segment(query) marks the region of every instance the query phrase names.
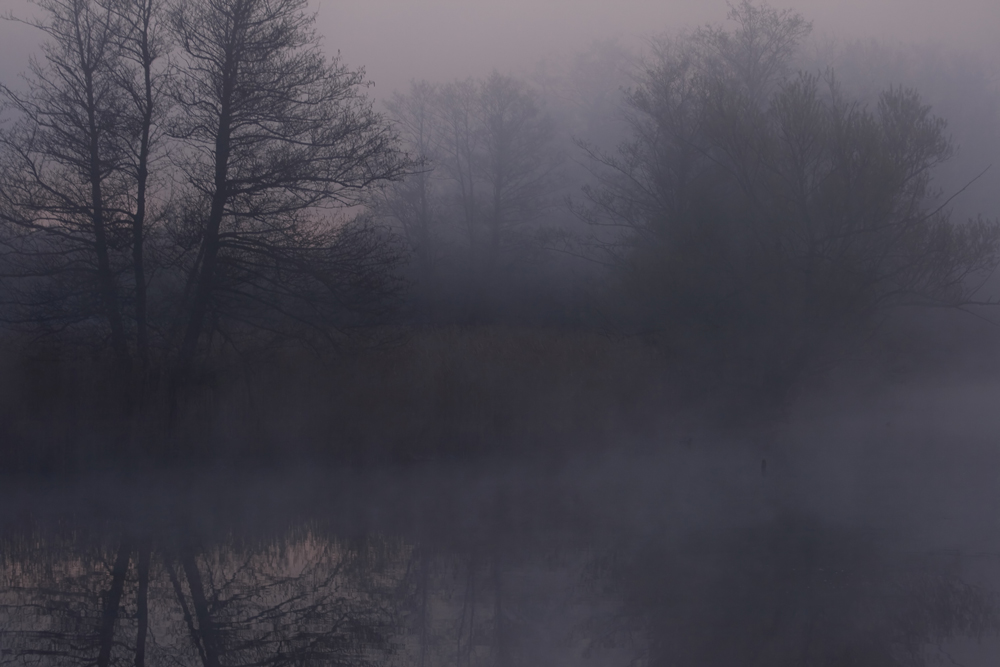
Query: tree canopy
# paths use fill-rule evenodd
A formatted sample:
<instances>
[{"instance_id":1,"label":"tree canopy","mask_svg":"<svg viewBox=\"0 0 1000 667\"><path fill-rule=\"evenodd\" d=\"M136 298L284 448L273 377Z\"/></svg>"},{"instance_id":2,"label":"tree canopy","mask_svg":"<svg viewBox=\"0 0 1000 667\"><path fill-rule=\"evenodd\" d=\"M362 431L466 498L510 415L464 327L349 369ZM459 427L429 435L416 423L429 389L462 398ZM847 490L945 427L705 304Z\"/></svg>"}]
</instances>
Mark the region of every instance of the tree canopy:
<instances>
[{"instance_id":1,"label":"tree canopy","mask_svg":"<svg viewBox=\"0 0 1000 667\"><path fill-rule=\"evenodd\" d=\"M24 90L1 89L15 122L0 132L0 193L6 319L35 334L58 333L97 351L111 348L123 378L131 377L138 357L140 374L124 381L124 388L156 371L184 382L207 351L261 344L275 338L332 339L379 312L379 304L398 288L392 269L399 256L390 238L356 214L370 189L403 176L412 163L397 147L396 132L364 96L365 73L323 56L304 0L217 0L169 4L156 0L41 0L42 17L32 23L48 36L42 58L34 62Z\"/></svg>"},{"instance_id":2,"label":"tree canopy","mask_svg":"<svg viewBox=\"0 0 1000 667\"><path fill-rule=\"evenodd\" d=\"M806 371L823 361L851 334L868 331L890 307L906 304L959 306L971 302L982 278L996 265L1000 230L996 222L980 219L958 224L949 219L948 200L932 186L933 169L953 153L944 124L913 90L895 87L884 90L872 108L851 100L831 73L790 73L793 52L810 27L798 14L744 2L731 8L732 30L709 26L680 39L662 41L626 97L633 137L612 153L590 150L598 166L599 184L588 189L587 219L622 231L603 246L621 270L639 327L660 337L680 360L698 358L701 375L782 395Z\"/></svg>"}]
</instances>

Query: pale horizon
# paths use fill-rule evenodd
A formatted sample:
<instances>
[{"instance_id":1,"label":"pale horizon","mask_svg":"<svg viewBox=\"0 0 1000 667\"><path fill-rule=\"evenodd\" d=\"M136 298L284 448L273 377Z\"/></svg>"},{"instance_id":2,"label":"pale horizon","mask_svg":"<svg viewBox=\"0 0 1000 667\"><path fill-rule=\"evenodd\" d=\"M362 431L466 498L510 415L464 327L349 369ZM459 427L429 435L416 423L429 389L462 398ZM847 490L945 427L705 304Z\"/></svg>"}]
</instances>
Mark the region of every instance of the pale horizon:
<instances>
[{"instance_id":1,"label":"pale horizon","mask_svg":"<svg viewBox=\"0 0 1000 667\"><path fill-rule=\"evenodd\" d=\"M372 94L379 99L417 79L440 81L483 75L494 69L510 73L525 72L543 61L570 57L587 49L594 42L613 40L638 48L651 37L724 21L728 9L725 0L694 1L690 0L628 0L612 3L601 0L561 0L492 2L451 0L403 0L343 1L319 0L312 5L317 15L317 29L330 56L339 52L343 61L351 67L363 67L373 85ZM885 44L930 44L979 53L995 74L1000 68L1000 49L994 36L1000 21L1000 7L988 0L965 0L948 4L926 0L847 0L833 4L819 0L776 1L769 4L798 11L813 24L813 36L818 39L873 39ZM17 87L17 74L27 69L28 57L42 40L40 32L12 21L0 21L0 82ZM4 14L30 15L31 4L25 0L3 0Z\"/></svg>"}]
</instances>

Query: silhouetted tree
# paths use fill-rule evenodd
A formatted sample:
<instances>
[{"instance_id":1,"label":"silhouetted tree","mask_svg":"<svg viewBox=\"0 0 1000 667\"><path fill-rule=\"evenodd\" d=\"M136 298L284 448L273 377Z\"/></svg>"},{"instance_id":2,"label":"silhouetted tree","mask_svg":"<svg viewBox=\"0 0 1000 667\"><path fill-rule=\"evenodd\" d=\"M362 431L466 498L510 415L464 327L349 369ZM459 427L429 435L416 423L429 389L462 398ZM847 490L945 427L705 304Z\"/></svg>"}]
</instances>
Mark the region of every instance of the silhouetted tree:
<instances>
[{"instance_id":1,"label":"silhouetted tree","mask_svg":"<svg viewBox=\"0 0 1000 667\"><path fill-rule=\"evenodd\" d=\"M377 231L342 222L333 224L319 214L326 208L348 208L362 203L365 192L374 185L401 177L410 164L396 149L396 135L360 92L364 72L324 59L303 0L214 0L180 3L171 18L182 52L176 95L179 114L171 133L183 144L183 169L193 193L185 231L198 251L186 267L188 278L180 316L181 326L174 382L186 378L209 331L232 339L226 324L282 333L301 325L327 337L336 325L344 326L343 313L366 308L392 288L393 253L380 240Z\"/></svg>"},{"instance_id":2,"label":"silhouetted tree","mask_svg":"<svg viewBox=\"0 0 1000 667\"><path fill-rule=\"evenodd\" d=\"M129 73L121 45L133 43L135 35L114 6L93 0L45 0L39 3L44 18L28 23L46 33L41 60L33 60L23 92L4 86L0 89L15 117L13 125L0 133L0 212L8 321L36 331L72 333L87 340L107 341L121 373L128 374L132 361L125 291L130 243L127 234L128 219L121 212L134 212L132 205L144 191L128 168L134 134L150 127L142 109L132 109L122 83ZM147 67L156 55L147 53Z\"/></svg>"},{"instance_id":3,"label":"silhouetted tree","mask_svg":"<svg viewBox=\"0 0 1000 667\"><path fill-rule=\"evenodd\" d=\"M484 146L484 158L481 169L482 177L488 188L486 215L488 234L486 244L486 261L490 271L496 271L504 241L518 226L537 217L542 209L543 199L551 186L549 182L554 161L549 150L554 131L551 121L540 113L534 93L522 81L493 72L481 85L480 100Z\"/></svg>"},{"instance_id":4,"label":"silhouetted tree","mask_svg":"<svg viewBox=\"0 0 1000 667\"><path fill-rule=\"evenodd\" d=\"M437 194L432 181L437 151L438 132L437 127L436 106L439 93L437 87L425 81L413 83L407 94L396 92L386 105L393 121L400 130L402 139L420 164L419 168L404 180L388 187L375 204L379 215L394 220L400 227L414 256L420 277L425 280L430 277L436 255L433 228L436 220Z\"/></svg>"},{"instance_id":5,"label":"silhouetted tree","mask_svg":"<svg viewBox=\"0 0 1000 667\"><path fill-rule=\"evenodd\" d=\"M48 35L41 60L33 62L24 90L1 89L15 122L0 134L0 213L6 319L28 330L68 337L112 352L124 397L131 398L129 378L154 376L166 367L175 389L189 377L199 355L227 345L281 341L293 336L329 341L384 314L399 284L393 271L400 254L392 235L359 213L371 189L402 176L413 163L398 150L395 132L363 95L364 72L324 59L303 1L228 0L175 3L168 12L160 0L43 0L41 18L30 23ZM180 47L171 64L163 58L173 43Z\"/></svg>"},{"instance_id":6,"label":"silhouetted tree","mask_svg":"<svg viewBox=\"0 0 1000 667\"><path fill-rule=\"evenodd\" d=\"M423 170L392 190L379 205L379 213L403 226L421 266L428 263L427 247L431 237L429 227L432 219L438 226L437 238L442 241L448 238L447 223L451 223L453 244L465 247L453 257L453 263L466 268L475 310L481 310L489 296L503 290L501 270L515 263L532 245L533 230L526 225L539 219L555 188L553 172L559 161L554 144L554 126L550 118L541 112L537 93L521 80L495 72L485 79L461 81L438 87L424 82L413 85L408 93L396 95L388 107L401 125L410 149L423 159Z\"/></svg>"},{"instance_id":7,"label":"silhouetted tree","mask_svg":"<svg viewBox=\"0 0 1000 667\"><path fill-rule=\"evenodd\" d=\"M115 72L117 81L129 106L125 120L128 138L126 156L121 171L132 185L124 202L128 207L117 214L131 221L131 263L134 298L132 306L135 324L135 352L143 375L148 370L151 352L149 312L147 291L150 278L146 250L149 225L163 216L151 214L157 210L151 202L150 172L155 157L154 148L161 143L160 123L169 109L165 88L169 78L167 69L156 67L170 48L165 21L163 0L100 0L106 3L118 23L119 62Z\"/></svg>"},{"instance_id":8,"label":"silhouetted tree","mask_svg":"<svg viewBox=\"0 0 1000 667\"><path fill-rule=\"evenodd\" d=\"M465 233L470 251L478 246L481 207L477 187L482 138L478 118L478 92L476 83L472 80L453 82L443 87L439 93L436 108L440 124L437 141L439 148L436 162L455 186L451 197L457 202L461 223Z\"/></svg>"},{"instance_id":9,"label":"silhouetted tree","mask_svg":"<svg viewBox=\"0 0 1000 667\"><path fill-rule=\"evenodd\" d=\"M983 219L956 226L931 185L932 170L951 154L943 124L912 90L886 89L874 110L846 100L830 74L824 80L810 74L785 77L789 56L809 27L798 15L744 2L730 10L736 29L706 28L685 39L663 43L627 97L634 137L615 153L590 152L601 168L599 186L587 190L589 219L624 231L604 248L623 271L641 328L662 335L679 358L695 359L698 374L753 388L756 393L780 400L797 379L851 332L866 331L888 307L905 303L956 305L968 302L978 285L969 279L996 266L1000 227Z\"/></svg>"}]
</instances>

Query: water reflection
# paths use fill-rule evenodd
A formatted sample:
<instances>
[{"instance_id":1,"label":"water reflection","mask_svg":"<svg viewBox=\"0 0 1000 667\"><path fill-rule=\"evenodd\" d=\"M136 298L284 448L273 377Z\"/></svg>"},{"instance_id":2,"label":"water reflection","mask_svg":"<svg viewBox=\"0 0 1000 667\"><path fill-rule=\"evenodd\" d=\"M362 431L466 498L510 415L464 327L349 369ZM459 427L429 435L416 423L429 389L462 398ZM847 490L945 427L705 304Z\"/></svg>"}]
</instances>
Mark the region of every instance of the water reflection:
<instances>
[{"instance_id":1,"label":"water reflection","mask_svg":"<svg viewBox=\"0 0 1000 667\"><path fill-rule=\"evenodd\" d=\"M290 665L325 664L379 665L394 648L399 616L399 594L408 551L401 543L374 538L349 545L304 535L274 543L249 546L225 543L202 549L189 543L164 544L153 540L124 538L116 545L102 545L75 552L42 542L7 560L4 575L9 585L3 597L4 656L8 661L37 664L113 664Z\"/></svg>"},{"instance_id":2,"label":"water reflection","mask_svg":"<svg viewBox=\"0 0 1000 667\"><path fill-rule=\"evenodd\" d=\"M192 480L96 482L69 490L22 487L3 516L3 556L0 571L0 661L18 665L309 665L507 667L526 665L921 665L934 663L936 648L955 637L988 635L997 628L996 601L981 577L975 586L964 557L923 548L868 525L823 515L769 497L751 483L730 485L731 499L680 504L675 485L658 484L650 471L616 485L577 474L562 477L490 472L471 475L452 472L310 478Z\"/></svg>"}]
</instances>

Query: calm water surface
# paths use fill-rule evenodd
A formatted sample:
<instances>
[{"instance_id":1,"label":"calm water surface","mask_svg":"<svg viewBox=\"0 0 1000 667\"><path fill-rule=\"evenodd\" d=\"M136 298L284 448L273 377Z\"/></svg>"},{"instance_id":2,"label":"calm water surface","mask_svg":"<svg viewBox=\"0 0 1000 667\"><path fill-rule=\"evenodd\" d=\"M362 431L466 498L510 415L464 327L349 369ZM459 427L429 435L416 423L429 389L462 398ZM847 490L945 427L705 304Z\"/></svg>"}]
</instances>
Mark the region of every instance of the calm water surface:
<instances>
[{"instance_id":1,"label":"calm water surface","mask_svg":"<svg viewBox=\"0 0 1000 667\"><path fill-rule=\"evenodd\" d=\"M948 506L993 500L936 493L929 487L904 504L886 488L905 490L915 477L903 471L876 484L831 472L832 462L798 464L741 450L706 453L684 442L673 455L602 458L565 466L440 464L377 472L307 468L261 473L201 470L49 480L6 479L0 492L0 663L19 665L435 665L509 667L524 665L851 665L994 664L996 617L994 539L986 521L956 532ZM812 479L809 466L827 471Z\"/></svg>"}]
</instances>

